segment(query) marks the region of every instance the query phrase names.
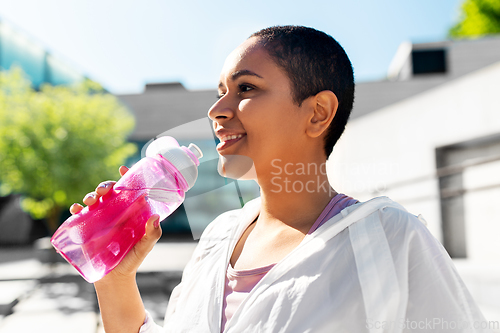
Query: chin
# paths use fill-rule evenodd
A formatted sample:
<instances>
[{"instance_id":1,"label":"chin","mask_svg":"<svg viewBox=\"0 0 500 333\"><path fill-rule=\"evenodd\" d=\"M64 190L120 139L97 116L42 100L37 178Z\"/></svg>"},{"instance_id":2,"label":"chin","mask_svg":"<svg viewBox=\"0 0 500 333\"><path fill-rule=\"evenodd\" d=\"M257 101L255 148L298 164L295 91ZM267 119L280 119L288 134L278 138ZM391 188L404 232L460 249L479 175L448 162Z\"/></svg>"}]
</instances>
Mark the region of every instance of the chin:
<instances>
[{"instance_id":1,"label":"chin","mask_svg":"<svg viewBox=\"0 0 500 333\"><path fill-rule=\"evenodd\" d=\"M256 180L257 178L255 167L253 161L250 157L239 155L219 155L218 168L218 173L222 176L228 178L239 180Z\"/></svg>"}]
</instances>

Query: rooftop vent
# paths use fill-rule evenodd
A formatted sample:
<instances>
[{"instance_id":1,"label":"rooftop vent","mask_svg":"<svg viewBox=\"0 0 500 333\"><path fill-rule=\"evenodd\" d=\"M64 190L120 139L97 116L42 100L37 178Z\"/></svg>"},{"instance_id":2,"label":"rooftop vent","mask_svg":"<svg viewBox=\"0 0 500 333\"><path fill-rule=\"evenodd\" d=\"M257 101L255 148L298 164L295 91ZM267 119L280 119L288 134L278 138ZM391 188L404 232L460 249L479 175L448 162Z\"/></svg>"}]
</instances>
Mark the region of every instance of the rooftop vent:
<instances>
[{"instance_id":1,"label":"rooftop vent","mask_svg":"<svg viewBox=\"0 0 500 333\"><path fill-rule=\"evenodd\" d=\"M446 65L446 51L443 49L420 49L412 51L412 71L414 75L426 74L437 73L446 73L447 70Z\"/></svg>"},{"instance_id":2,"label":"rooftop vent","mask_svg":"<svg viewBox=\"0 0 500 333\"><path fill-rule=\"evenodd\" d=\"M428 74L442 74L450 70L447 66L447 43L439 43L413 44L409 42L403 42L399 47L389 67L387 79L398 81L409 80L413 77Z\"/></svg>"}]
</instances>

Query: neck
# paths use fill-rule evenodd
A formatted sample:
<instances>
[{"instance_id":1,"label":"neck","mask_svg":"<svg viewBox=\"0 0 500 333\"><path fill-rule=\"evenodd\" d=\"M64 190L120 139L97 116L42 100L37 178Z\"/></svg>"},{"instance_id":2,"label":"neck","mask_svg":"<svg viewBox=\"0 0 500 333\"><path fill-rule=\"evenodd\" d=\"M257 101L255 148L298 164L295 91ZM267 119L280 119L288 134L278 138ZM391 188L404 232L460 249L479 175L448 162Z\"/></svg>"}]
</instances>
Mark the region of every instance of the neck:
<instances>
[{"instance_id":1,"label":"neck","mask_svg":"<svg viewBox=\"0 0 500 333\"><path fill-rule=\"evenodd\" d=\"M258 178L261 189L261 198L262 202L259 218L259 223L274 227L283 227L287 226L298 230L303 233L307 233L328 203L337 193L330 186L327 178L325 161L319 164L315 163L279 163L275 161L274 166L274 172L265 177Z\"/></svg>"}]
</instances>

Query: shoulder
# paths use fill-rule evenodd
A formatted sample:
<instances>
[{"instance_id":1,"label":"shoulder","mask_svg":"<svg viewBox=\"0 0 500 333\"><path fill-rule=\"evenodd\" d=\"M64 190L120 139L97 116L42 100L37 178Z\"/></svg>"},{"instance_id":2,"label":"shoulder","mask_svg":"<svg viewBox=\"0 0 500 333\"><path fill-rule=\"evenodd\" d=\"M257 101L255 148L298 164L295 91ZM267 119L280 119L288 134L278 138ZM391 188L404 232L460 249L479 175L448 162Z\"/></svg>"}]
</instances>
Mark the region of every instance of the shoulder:
<instances>
[{"instance_id":1,"label":"shoulder","mask_svg":"<svg viewBox=\"0 0 500 333\"><path fill-rule=\"evenodd\" d=\"M400 204L387 197L383 196L384 197L377 197L365 202L360 203L347 207L351 209L346 213L350 213L359 208L366 206L372 206L371 213L367 216L386 224L399 224L406 225L420 229L421 227L425 227L425 221L421 215L417 216L409 212Z\"/></svg>"},{"instance_id":2,"label":"shoulder","mask_svg":"<svg viewBox=\"0 0 500 333\"><path fill-rule=\"evenodd\" d=\"M389 199L390 200L387 205L383 206L379 211L379 217L386 230L391 230L395 232L399 230L404 230L408 234L421 235L421 236L434 238L427 227L425 219L420 215L415 215L407 211L403 206L396 202Z\"/></svg>"},{"instance_id":3,"label":"shoulder","mask_svg":"<svg viewBox=\"0 0 500 333\"><path fill-rule=\"evenodd\" d=\"M350 210L343 214L350 214L363 207L366 209L370 206L369 213L362 219L364 223L371 225L376 224L382 227L388 241L409 241L413 238L417 237L426 239L432 243L439 243L430 232L424 223L426 223L421 215L417 216L409 212L400 204L387 197L378 197L368 201L350 206Z\"/></svg>"},{"instance_id":4,"label":"shoulder","mask_svg":"<svg viewBox=\"0 0 500 333\"><path fill-rule=\"evenodd\" d=\"M439 266L450 267L452 263L447 252L439 240L434 237L420 218L410 213L401 205L386 197L373 199L361 205L358 209L367 204L373 205L367 214L349 227L349 237L354 250L359 249L358 254L362 252L373 252L372 257L381 260L380 258L392 258L388 262L393 261L395 267L402 272L406 271L406 267L411 267L416 272L425 272L431 267ZM385 252L385 256L380 254Z\"/></svg>"}]
</instances>

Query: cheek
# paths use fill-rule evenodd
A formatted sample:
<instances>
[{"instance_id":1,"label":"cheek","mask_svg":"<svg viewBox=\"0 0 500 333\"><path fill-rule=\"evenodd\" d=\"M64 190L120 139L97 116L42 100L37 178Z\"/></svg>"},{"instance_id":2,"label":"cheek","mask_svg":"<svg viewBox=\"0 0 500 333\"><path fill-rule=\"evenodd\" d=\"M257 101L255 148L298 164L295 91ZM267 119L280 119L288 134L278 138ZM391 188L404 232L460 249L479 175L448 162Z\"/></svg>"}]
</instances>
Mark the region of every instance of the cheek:
<instances>
[{"instance_id":1,"label":"cheek","mask_svg":"<svg viewBox=\"0 0 500 333\"><path fill-rule=\"evenodd\" d=\"M242 100L238 105L238 119L241 123L247 134L253 136L266 135L266 131L270 128L272 122L271 119L272 114L272 110L267 108L265 103L258 103L255 101L247 99L249 100Z\"/></svg>"},{"instance_id":2,"label":"cheek","mask_svg":"<svg viewBox=\"0 0 500 333\"><path fill-rule=\"evenodd\" d=\"M251 139L262 143L262 141L267 142L270 140L278 141L287 140L286 137L292 135L297 132L297 110L293 109L293 105L286 100L274 96L274 98L245 99L240 101L238 105L238 117L248 134L252 136Z\"/></svg>"},{"instance_id":3,"label":"cheek","mask_svg":"<svg viewBox=\"0 0 500 333\"><path fill-rule=\"evenodd\" d=\"M252 100L244 99L246 100L241 100L238 105L238 108L240 112L244 113L251 110L252 109L252 105L255 109L258 106L254 106L257 103L250 101Z\"/></svg>"}]
</instances>

